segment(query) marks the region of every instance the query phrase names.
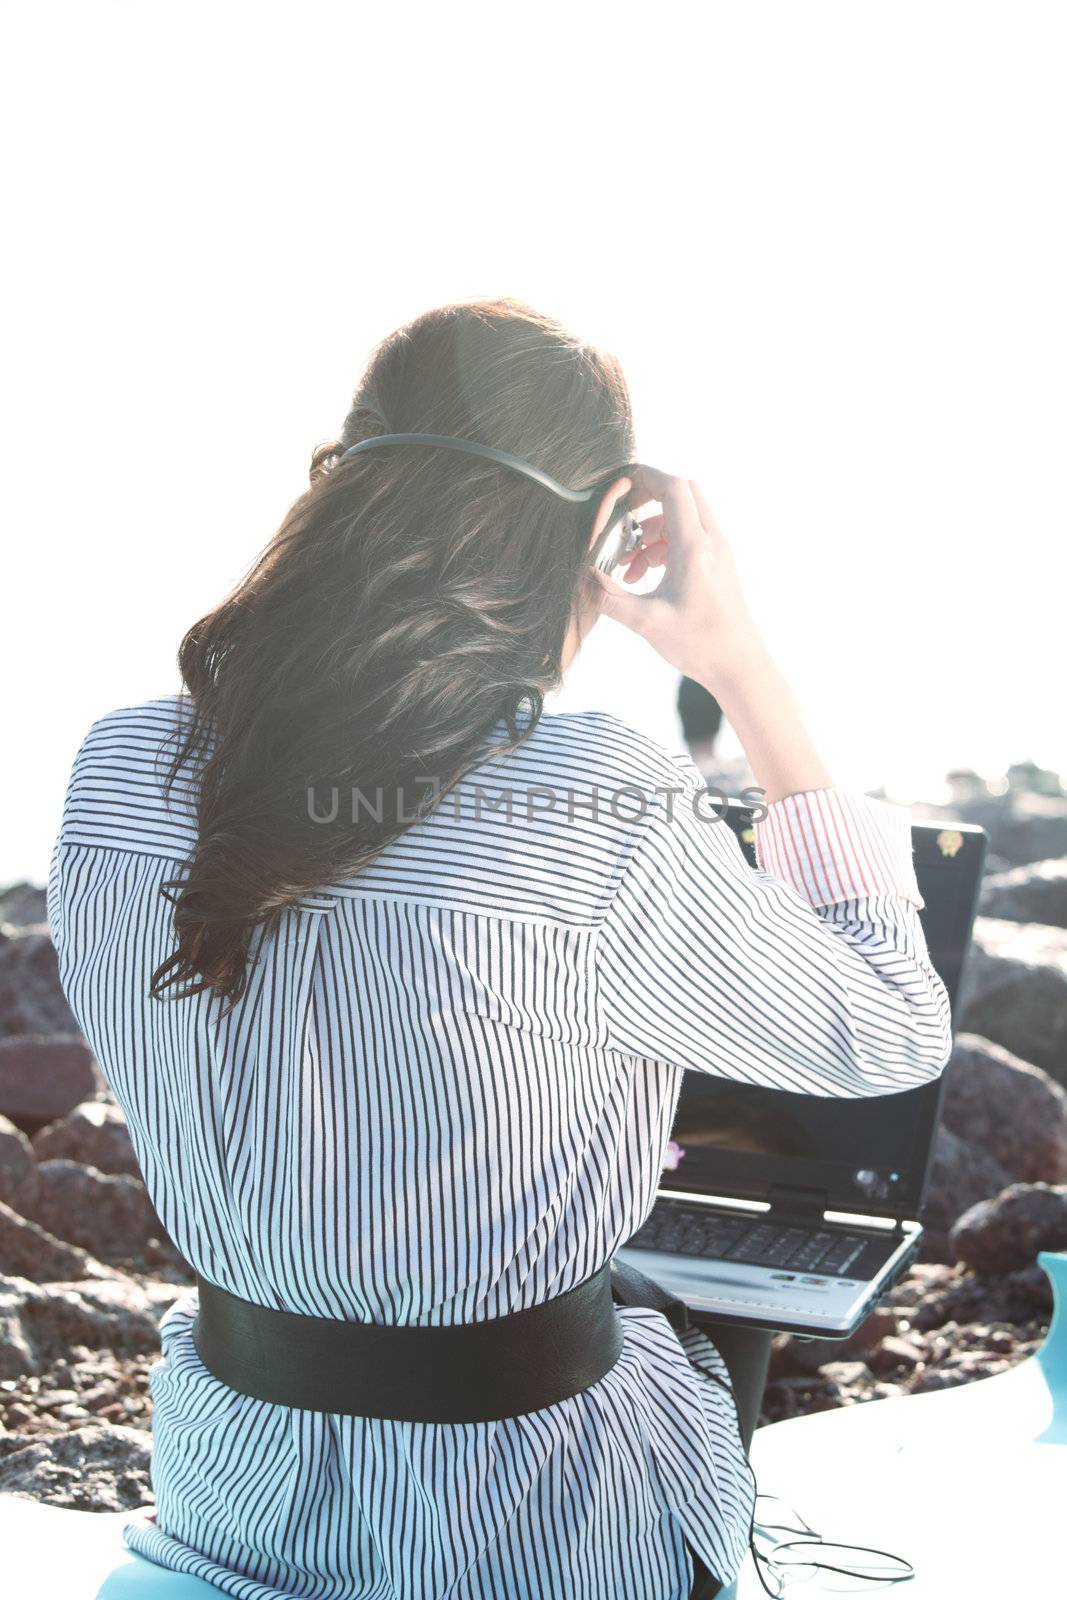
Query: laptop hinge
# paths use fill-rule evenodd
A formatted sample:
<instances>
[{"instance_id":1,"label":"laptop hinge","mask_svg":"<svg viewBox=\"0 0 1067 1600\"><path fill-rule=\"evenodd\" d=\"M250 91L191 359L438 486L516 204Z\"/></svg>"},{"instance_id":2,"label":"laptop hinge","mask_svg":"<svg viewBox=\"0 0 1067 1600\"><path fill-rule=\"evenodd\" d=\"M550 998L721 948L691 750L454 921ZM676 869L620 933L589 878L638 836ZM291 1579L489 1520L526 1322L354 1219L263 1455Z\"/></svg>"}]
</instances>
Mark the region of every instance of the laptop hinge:
<instances>
[{"instance_id":1,"label":"laptop hinge","mask_svg":"<svg viewBox=\"0 0 1067 1600\"><path fill-rule=\"evenodd\" d=\"M767 1197L770 1203L770 1214L781 1214L821 1219L827 1207L828 1195L824 1189L772 1183L769 1188Z\"/></svg>"}]
</instances>

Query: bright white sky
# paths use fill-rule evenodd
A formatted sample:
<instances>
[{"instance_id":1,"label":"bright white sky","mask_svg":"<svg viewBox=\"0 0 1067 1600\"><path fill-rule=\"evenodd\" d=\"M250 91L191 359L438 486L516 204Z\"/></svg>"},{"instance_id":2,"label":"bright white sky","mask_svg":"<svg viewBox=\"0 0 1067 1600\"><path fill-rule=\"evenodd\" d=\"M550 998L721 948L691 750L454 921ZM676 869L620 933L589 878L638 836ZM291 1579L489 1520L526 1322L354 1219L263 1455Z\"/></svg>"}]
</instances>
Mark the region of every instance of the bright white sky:
<instances>
[{"instance_id":1,"label":"bright white sky","mask_svg":"<svg viewBox=\"0 0 1067 1600\"><path fill-rule=\"evenodd\" d=\"M450 299L505 292L535 302L621 355L635 397L641 456L701 482L837 782L933 799L947 767L971 764L992 777L1026 757L1067 770L1063 667L1065 490L1067 10L1057 3L818 3L478 6L8 1L0 7L4 348L2 501L8 530L2 628L5 774L0 879L44 878L73 751L103 711L179 688L174 657L183 630L227 592L304 487L311 446L336 432L371 344L412 315ZM607 619L594 631L557 707L602 705L677 744L673 670Z\"/></svg>"}]
</instances>

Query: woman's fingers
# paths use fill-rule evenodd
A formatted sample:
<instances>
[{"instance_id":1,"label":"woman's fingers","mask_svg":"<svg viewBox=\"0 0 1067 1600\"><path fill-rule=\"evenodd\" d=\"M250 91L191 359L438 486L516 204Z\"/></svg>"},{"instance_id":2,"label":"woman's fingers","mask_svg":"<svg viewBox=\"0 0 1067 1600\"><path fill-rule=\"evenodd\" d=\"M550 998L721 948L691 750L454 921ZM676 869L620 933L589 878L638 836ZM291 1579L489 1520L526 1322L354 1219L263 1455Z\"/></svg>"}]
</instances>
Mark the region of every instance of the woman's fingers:
<instances>
[{"instance_id":1,"label":"woman's fingers","mask_svg":"<svg viewBox=\"0 0 1067 1600\"><path fill-rule=\"evenodd\" d=\"M668 545L663 531L664 519L660 516L646 518L641 522L642 541L630 551L620 557L617 568L625 575L626 581L632 583L651 569L664 566L667 557Z\"/></svg>"},{"instance_id":2,"label":"woman's fingers","mask_svg":"<svg viewBox=\"0 0 1067 1600\"><path fill-rule=\"evenodd\" d=\"M643 504L653 498L663 507L662 511L639 519L642 531L642 542L618 562L613 579L602 573L597 576L608 599L622 599L627 606L647 597L632 594L633 588L649 571L662 568L671 560L679 567L684 567L686 554L707 535L690 480L669 475L656 469L639 466L631 475L633 485ZM622 613L606 604L604 609L622 619ZM632 627L633 621L628 610L626 616Z\"/></svg>"},{"instance_id":3,"label":"woman's fingers","mask_svg":"<svg viewBox=\"0 0 1067 1600\"><path fill-rule=\"evenodd\" d=\"M648 544L664 538L666 534L666 520L662 513L654 513L636 519L640 524L642 532L642 543Z\"/></svg>"},{"instance_id":4,"label":"woman's fingers","mask_svg":"<svg viewBox=\"0 0 1067 1600\"><path fill-rule=\"evenodd\" d=\"M686 676L699 677L713 665L715 659L759 637L735 571L731 549L718 528L705 497L696 481L637 467L630 472L634 486L631 508L640 521L643 539L635 551L620 562L613 577L595 570L603 612L640 635L668 662ZM649 593L634 588L652 568L666 566L663 580ZM662 512L640 516L645 503L655 500Z\"/></svg>"},{"instance_id":5,"label":"woman's fingers","mask_svg":"<svg viewBox=\"0 0 1067 1600\"><path fill-rule=\"evenodd\" d=\"M647 553L642 550L633 552L630 556L623 558L619 565L620 576L622 581L628 585L632 585L646 575L652 563L648 559Z\"/></svg>"},{"instance_id":6,"label":"woman's fingers","mask_svg":"<svg viewBox=\"0 0 1067 1600\"><path fill-rule=\"evenodd\" d=\"M659 501L661 490L669 479L669 474L643 463L635 464L627 474L631 478L633 491L632 504L636 507L652 501Z\"/></svg>"},{"instance_id":7,"label":"woman's fingers","mask_svg":"<svg viewBox=\"0 0 1067 1600\"><path fill-rule=\"evenodd\" d=\"M658 500L662 508L662 525L670 548L682 560L706 538L706 533L690 480L651 469L635 469L632 475L636 488L643 492L647 483L653 497Z\"/></svg>"},{"instance_id":8,"label":"woman's fingers","mask_svg":"<svg viewBox=\"0 0 1067 1600\"><path fill-rule=\"evenodd\" d=\"M630 472L633 491L632 502L636 510L653 500L663 509L640 519L642 542L619 562L612 576L596 571L596 578L604 594L603 611L642 633L653 620L649 604L656 596L633 593L634 586L652 570L668 566L684 586L688 558L717 531L707 503L695 482L641 464ZM655 610L657 615L668 598L664 594Z\"/></svg>"},{"instance_id":9,"label":"woman's fingers","mask_svg":"<svg viewBox=\"0 0 1067 1600\"><path fill-rule=\"evenodd\" d=\"M620 586L613 577L599 569L591 568L589 573L602 591L602 607L603 613L632 627L636 627L636 608L640 607L648 597L633 593ZM627 572L626 579L632 582L637 581L636 575L631 581Z\"/></svg>"},{"instance_id":10,"label":"woman's fingers","mask_svg":"<svg viewBox=\"0 0 1067 1600\"><path fill-rule=\"evenodd\" d=\"M633 552L623 557L619 564L627 579L631 581L646 574L650 570L656 569L664 566L668 557L668 547L665 540L660 540L650 544L644 543Z\"/></svg>"},{"instance_id":11,"label":"woman's fingers","mask_svg":"<svg viewBox=\"0 0 1067 1600\"><path fill-rule=\"evenodd\" d=\"M663 566L669 547L664 539L641 539L640 550L645 556L649 566Z\"/></svg>"}]
</instances>

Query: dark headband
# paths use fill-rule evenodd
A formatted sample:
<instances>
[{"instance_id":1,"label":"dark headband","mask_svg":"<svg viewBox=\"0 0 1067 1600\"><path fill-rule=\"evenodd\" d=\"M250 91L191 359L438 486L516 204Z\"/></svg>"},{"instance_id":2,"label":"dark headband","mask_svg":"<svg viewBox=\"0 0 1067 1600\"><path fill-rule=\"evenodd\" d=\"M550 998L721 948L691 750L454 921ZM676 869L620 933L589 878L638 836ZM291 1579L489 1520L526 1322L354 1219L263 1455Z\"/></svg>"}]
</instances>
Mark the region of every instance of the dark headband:
<instances>
[{"instance_id":1,"label":"dark headband","mask_svg":"<svg viewBox=\"0 0 1067 1600\"><path fill-rule=\"evenodd\" d=\"M567 488L537 467L514 455L476 441L425 433L393 433L368 438L348 447L338 459L343 460L359 451L386 444L420 442L471 453L507 466L549 489L562 498L574 503L586 502L597 493L602 484L580 490ZM622 466L613 476L624 474L627 469Z\"/></svg>"}]
</instances>

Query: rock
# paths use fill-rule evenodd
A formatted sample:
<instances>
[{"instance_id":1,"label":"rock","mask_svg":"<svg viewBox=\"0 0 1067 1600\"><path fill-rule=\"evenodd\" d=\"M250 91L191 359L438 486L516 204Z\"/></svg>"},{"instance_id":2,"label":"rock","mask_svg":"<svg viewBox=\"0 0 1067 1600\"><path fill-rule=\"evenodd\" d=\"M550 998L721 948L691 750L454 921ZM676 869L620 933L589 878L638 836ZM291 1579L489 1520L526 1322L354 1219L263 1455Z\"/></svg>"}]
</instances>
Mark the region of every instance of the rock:
<instances>
[{"instance_id":1,"label":"rock","mask_svg":"<svg viewBox=\"0 0 1067 1600\"><path fill-rule=\"evenodd\" d=\"M0 1381L0 1424L30 1432L61 1431L62 1425L79 1425L94 1415L149 1430L151 1423L151 1400L148 1381L152 1367L158 1359L158 1349L132 1354L117 1354L105 1348L94 1352L80 1345L80 1357L73 1371L65 1361L42 1365L40 1374L26 1374Z\"/></svg>"},{"instance_id":2,"label":"rock","mask_svg":"<svg viewBox=\"0 0 1067 1600\"><path fill-rule=\"evenodd\" d=\"M872 1371L880 1375L887 1375L902 1369L912 1370L923 1364L923 1353L913 1338L891 1335L882 1340L867 1358L867 1363Z\"/></svg>"},{"instance_id":3,"label":"rock","mask_svg":"<svg viewBox=\"0 0 1067 1600\"><path fill-rule=\"evenodd\" d=\"M1016 1361L984 1346L976 1346L971 1348L959 1348L949 1351L937 1366L927 1368L917 1374L909 1386L910 1392L916 1393L957 1386L960 1382L993 1376L1008 1369Z\"/></svg>"},{"instance_id":4,"label":"rock","mask_svg":"<svg viewBox=\"0 0 1067 1600\"><path fill-rule=\"evenodd\" d=\"M75 1391L69 1389L65 1390L60 1389L46 1392L38 1398L38 1408L43 1412L58 1410L62 1405L76 1402L78 1397Z\"/></svg>"},{"instance_id":5,"label":"rock","mask_svg":"<svg viewBox=\"0 0 1067 1600\"><path fill-rule=\"evenodd\" d=\"M883 1308L907 1315L912 1309L947 1289L949 1285L956 1281L959 1269L953 1264L941 1263L930 1263L915 1261L904 1278L890 1289L883 1303Z\"/></svg>"},{"instance_id":6,"label":"rock","mask_svg":"<svg viewBox=\"0 0 1067 1600\"><path fill-rule=\"evenodd\" d=\"M773 1386L779 1395L790 1396L796 1409L792 1414L808 1413L833 1409L842 1402L839 1384L818 1374L810 1377L786 1377L778 1379Z\"/></svg>"},{"instance_id":7,"label":"rock","mask_svg":"<svg viewBox=\"0 0 1067 1600\"><path fill-rule=\"evenodd\" d=\"M1005 1047L1025 1062L1042 1067L1056 1082L1067 1086L1067 930L977 916L955 1024L960 1031L976 1034Z\"/></svg>"},{"instance_id":8,"label":"rock","mask_svg":"<svg viewBox=\"0 0 1067 1600\"><path fill-rule=\"evenodd\" d=\"M67 1003L59 983L55 948L47 932L39 929L17 930L7 926L0 934L0 1036L27 1034L78 1034L78 1025Z\"/></svg>"},{"instance_id":9,"label":"rock","mask_svg":"<svg viewBox=\"0 0 1067 1600\"><path fill-rule=\"evenodd\" d=\"M887 1336L895 1332L897 1318L894 1310L890 1306L882 1305L874 1310L859 1326L851 1337L843 1341L842 1349L852 1353L864 1353L870 1350Z\"/></svg>"},{"instance_id":10,"label":"rock","mask_svg":"<svg viewBox=\"0 0 1067 1600\"><path fill-rule=\"evenodd\" d=\"M924 1370L918 1376L910 1392L914 1393L939 1391L959 1386L971 1380L976 1374L957 1368L936 1367Z\"/></svg>"},{"instance_id":11,"label":"rock","mask_svg":"<svg viewBox=\"0 0 1067 1600\"><path fill-rule=\"evenodd\" d=\"M1029 864L984 877L978 909L985 916L1018 922L1037 923L1067 928L1067 858L1059 858Z\"/></svg>"},{"instance_id":12,"label":"rock","mask_svg":"<svg viewBox=\"0 0 1067 1600\"><path fill-rule=\"evenodd\" d=\"M105 1100L89 1100L77 1106L64 1117L41 1128L33 1137L32 1144L38 1160L66 1158L91 1166L104 1173L140 1176L140 1170L123 1113L117 1105Z\"/></svg>"},{"instance_id":13,"label":"rock","mask_svg":"<svg viewBox=\"0 0 1067 1600\"><path fill-rule=\"evenodd\" d=\"M33 1219L58 1238L78 1245L103 1261L121 1260L140 1254L148 1240L162 1231L162 1226L150 1202L143 1182L134 1176L104 1174L93 1168L68 1159L43 1160L38 1167L40 1186Z\"/></svg>"},{"instance_id":14,"label":"rock","mask_svg":"<svg viewBox=\"0 0 1067 1600\"><path fill-rule=\"evenodd\" d=\"M57 1239L38 1224L16 1213L11 1207L0 1203L0 1275L30 1278L39 1283L76 1281L85 1278L111 1278L114 1272L76 1246Z\"/></svg>"},{"instance_id":15,"label":"rock","mask_svg":"<svg viewBox=\"0 0 1067 1600\"><path fill-rule=\"evenodd\" d=\"M127 1355L159 1351L158 1321L162 1313L133 1278L123 1277L41 1287L21 1277L0 1278L0 1378L9 1379L45 1371L51 1364L68 1358L72 1344L81 1343L92 1349Z\"/></svg>"},{"instance_id":16,"label":"rock","mask_svg":"<svg viewBox=\"0 0 1067 1600\"><path fill-rule=\"evenodd\" d=\"M838 1361L825 1364L818 1375L810 1377L785 1377L768 1382L764 1393L760 1421L772 1422L818 1410L824 1410L904 1394L904 1384L877 1379L862 1361Z\"/></svg>"},{"instance_id":17,"label":"rock","mask_svg":"<svg viewBox=\"0 0 1067 1600\"><path fill-rule=\"evenodd\" d=\"M897 1317L891 1308L879 1307L864 1320L850 1337L845 1339L809 1338L783 1334L776 1335L772 1341L768 1372L769 1376L811 1374L825 1369L828 1364L845 1362L872 1349L886 1336L896 1333Z\"/></svg>"},{"instance_id":18,"label":"rock","mask_svg":"<svg viewBox=\"0 0 1067 1600\"><path fill-rule=\"evenodd\" d=\"M1026 1325L1049 1316L1052 1308L1052 1287L1044 1270L1036 1262L1022 1269L990 1278L966 1270L958 1264L948 1283L930 1293L909 1314L910 1325L921 1331L944 1329L952 1332L954 1341L958 1336L958 1326L976 1323Z\"/></svg>"},{"instance_id":19,"label":"rock","mask_svg":"<svg viewBox=\"0 0 1067 1600\"><path fill-rule=\"evenodd\" d=\"M26 1291L35 1288L23 1279L0 1279L0 1380L7 1381L26 1373L35 1373L38 1369L37 1354L27 1331L22 1325L22 1312L26 1299Z\"/></svg>"},{"instance_id":20,"label":"rock","mask_svg":"<svg viewBox=\"0 0 1067 1600\"><path fill-rule=\"evenodd\" d=\"M1012 791L1024 791L1031 794L1053 795L1063 797L1065 792L1059 773L1054 769L1042 767L1031 758L1010 764L1006 774L1008 788Z\"/></svg>"},{"instance_id":21,"label":"rock","mask_svg":"<svg viewBox=\"0 0 1067 1600\"><path fill-rule=\"evenodd\" d=\"M1067 1092L1044 1071L1018 1058L1002 1047L973 1034L961 1033L956 1038L953 1054L946 1069L941 1121L956 1135L993 1158L1015 1181L1059 1183L1067 1182Z\"/></svg>"},{"instance_id":22,"label":"rock","mask_svg":"<svg viewBox=\"0 0 1067 1600\"><path fill-rule=\"evenodd\" d=\"M936 1130L929 1184L920 1219L925 1231L920 1244L920 1255L924 1262L952 1263L956 1259L950 1240L950 1230L958 1217L976 1203L1000 1192L1010 1181L1010 1176L991 1155L960 1137L942 1122Z\"/></svg>"},{"instance_id":23,"label":"rock","mask_svg":"<svg viewBox=\"0 0 1067 1600\"><path fill-rule=\"evenodd\" d=\"M821 1369L823 1377L843 1388L870 1381L871 1375L866 1363L859 1360L842 1360L824 1363Z\"/></svg>"},{"instance_id":24,"label":"rock","mask_svg":"<svg viewBox=\"0 0 1067 1600\"><path fill-rule=\"evenodd\" d=\"M47 925L47 898L45 888L21 881L0 892L0 925L8 925L12 928L21 928L32 925L39 927Z\"/></svg>"},{"instance_id":25,"label":"rock","mask_svg":"<svg viewBox=\"0 0 1067 1600\"><path fill-rule=\"evenodd\" d=\"M1063 797L1014 791L1000 796L976 796L972 799L958 798L946 807L917 801L912 808L916 820L975 823L984 828L988 836L988 851L1012 867L1067 855L1067 801Z\"/></svg>"},{"instance_id":26,"label":"rock","mask_svg":"<svg viewBox=\"0 0 1067 1600\"><path fill-rule=\"evenodd\" d=\"M1009 862L987 850L983 862L983 880L999 875L1010 870L1014 870Z\"/></svg>"},{"instance_id":27,"label":"rock","mask_svg":"<svg viewBox=\"0 0 1067 1600\"><path fill-rule=\"evenodd\" d=\"M46 1036L27 1033L16 1037L0 1037L0 1112L25 1131L31 1134L46 1124L65 1116L84 1101L107 1096L108 1090L90 1049L79 1033Z\"/></svg>"},{"instance_id":28,"label":"rock","mask_svg":"<svg viewBox=\"0 0 1067 1600\"><path fill-rule=\"evenodd\" d=\"M36 1199L39 1187L39 1179L33 1148L25 1135L5 1117L0 1114L0 1201L20 1211L32 1206Z\"/></svg>"},{"instance_id":29,"label":"rock","mask_svg":"<svg viewBox=\"0 0 1067 1600\"><path fill-rule=\"evenodd\" d=\"M1039 1250L1067 1250L1067 1186L1016 1183L994 1198L980 1202L963 1214L952 1229L950 1243L957 1257L977 1272L988 1275L1007 1272L1033 1264Z\"/></svg>"},{"instance_id":30,"label":"rock","mask_svg":"<svg viewBox=\"0 0 1067 1600\"><path fill-rule=\"evenodd\" d=\"M1015 865L1027 864L1067 855L1067 802L1063 798L1021 793L1011 795L1007 815L990 830L989 848Z\"/></svg>"},{"instance_id":31,"label":"rock","mask_svg":"<svg viewBox=\"0 0 1067 1600\"><path fill-rule=\"evenodd\" d=\"M0 1492L76 1509L115 1512L142 1507L152 1500L150 1473L151 1438L144 1430L96 1422L48 1437L15 1434L0 1440Z\"/></svg>"},{"instance_id":32,"label":"rock","mask_svg":"<svg viewBox=\"0 0 1067 1600\"><path fill-rule=\"evenodd\" d=\"M1043 1339L1052 1301L1051 1285L1043 1270L1035 1265L997 1278L982 1277L958 1265L913 1307L900 1335L885 1339L879 1349L869 1353L866 1361L873 1374L894 1379L909 1394L955 1386L964 1381L994 1375L1034 1353Z\"/></svg>"}]
</instances>

